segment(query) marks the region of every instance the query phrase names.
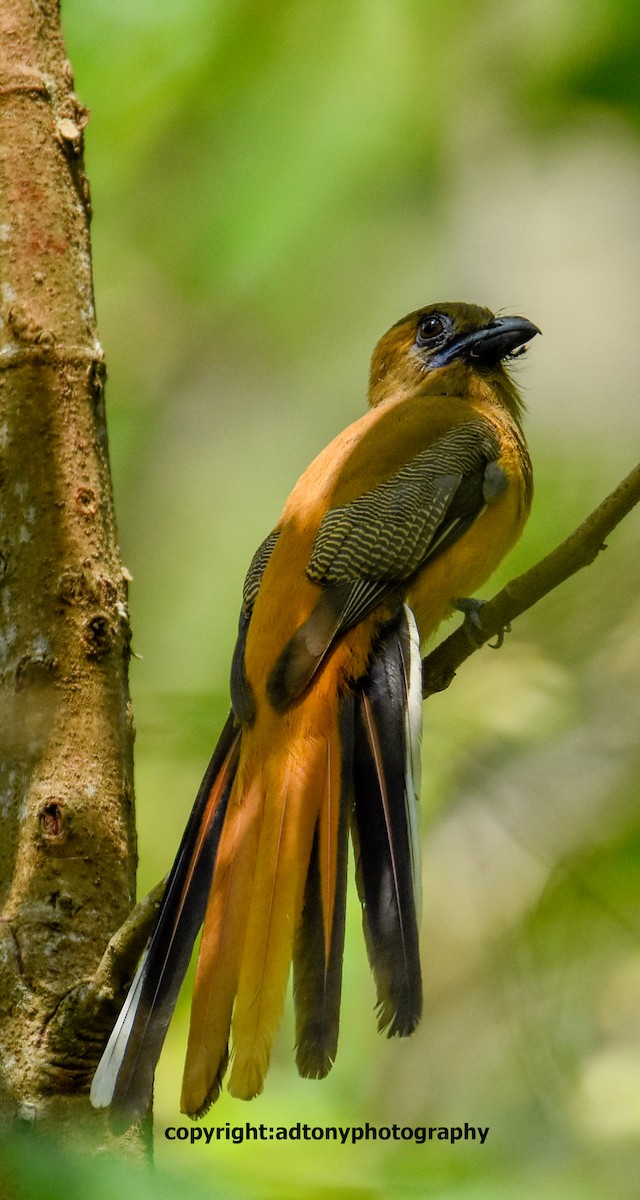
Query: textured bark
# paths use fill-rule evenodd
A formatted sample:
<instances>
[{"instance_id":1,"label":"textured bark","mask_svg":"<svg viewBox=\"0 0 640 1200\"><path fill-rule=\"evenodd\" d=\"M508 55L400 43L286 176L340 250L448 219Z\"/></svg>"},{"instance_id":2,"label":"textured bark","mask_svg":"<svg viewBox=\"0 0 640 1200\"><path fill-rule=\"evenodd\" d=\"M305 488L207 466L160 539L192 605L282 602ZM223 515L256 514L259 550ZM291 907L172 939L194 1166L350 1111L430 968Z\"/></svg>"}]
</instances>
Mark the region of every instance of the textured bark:
<instances>
[{"instance_id":1,"label":"textured bark","mask_svg":"<svg viewBox=\"0 0 640 1200\"><path fill-rule=\"evenodd\" d=\"M93 975L110 937L127 916L134 898L135 846L131 758L133 734L127 686L129 644L126 581L117 546L108 460L104 407L104 362L96 331L89 240L89 194L82 161L83 128L88 115L76 99L61 36L56 0L2 0L0 15L0 577L0 1119L79 1125L98 1121L85 1096L102 1032L77 1021L84 980Z\"/></svg>"}]
</instances>

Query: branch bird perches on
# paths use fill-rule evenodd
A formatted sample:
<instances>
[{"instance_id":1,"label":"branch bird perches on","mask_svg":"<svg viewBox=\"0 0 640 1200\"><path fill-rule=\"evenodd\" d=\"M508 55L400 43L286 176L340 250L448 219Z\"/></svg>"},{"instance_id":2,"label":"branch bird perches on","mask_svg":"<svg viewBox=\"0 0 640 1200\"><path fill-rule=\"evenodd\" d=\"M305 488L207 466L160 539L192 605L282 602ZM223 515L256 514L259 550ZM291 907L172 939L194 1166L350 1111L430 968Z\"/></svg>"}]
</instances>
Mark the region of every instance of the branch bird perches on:
<instances>
[{"instance_id":1,"label":"branch bird perches on","mask_svg":"<svg viewBox=\"0 0 640 1200\"><path fill-rule=\"evenodd\" d=\"M448 688L461 664L491 638L502 633L514 620L578 571L590 565L605 547L605 539L640 501L640 464L638 464L577 528L551 552L524 573L507 583L503 589L483 605L475 629L476 639L470 640L462 624L423 659L423 698Z\"/></svg>"}]
</instances>

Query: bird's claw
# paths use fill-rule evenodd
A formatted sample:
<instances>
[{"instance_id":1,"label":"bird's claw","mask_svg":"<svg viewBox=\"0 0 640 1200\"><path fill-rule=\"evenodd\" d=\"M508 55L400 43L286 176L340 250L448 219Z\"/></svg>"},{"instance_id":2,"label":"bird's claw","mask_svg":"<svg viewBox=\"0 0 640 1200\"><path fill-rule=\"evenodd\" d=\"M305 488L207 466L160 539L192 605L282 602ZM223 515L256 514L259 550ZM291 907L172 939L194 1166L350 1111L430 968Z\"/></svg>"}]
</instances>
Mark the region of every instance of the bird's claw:
<instances>
[{"instance_id":1,"label":"bird's claw","mask_svg":"<svg viewBox=\"0 0 640 1200\"><path fill-rule=\"evenodd\" d=\"M484 644L484 639L480 635L482 631L482 625L478 614L487 602L483 600L474 598L456 598L453 602L455 608L464 614L463 628L471 644L476 648ZM489 648L496 649L500 648L504 642L505 635L511 631L511 623L509 622L499 632L496 637L496 641L487 643Z\"/></svg>"},{"instance_id":2,"label":"bird's claw","mask_svg":"<svg viewBox=\"0 0 640 1200\"><path fill-rule=\"evenodd\" d=\"M479 616L479 612L486 602L475 598L456 598L453 602L455 608L464 614L464 619L463 628L468 639L475 648L481 647L484 639L480 636L482 631L482 627Z\"/></svg>"},{"instance_id":3,"label":"bird's claw","mask_svg":"<svg viewBox=\"0 0 640 1200\"><path fill-rule=\"evenodd\" d=\"M509 620L502 629L498 633L496 637L496 641L487 643L488 647L492 649L498 649L502 647L506 634L511 632L511 623Z\"/></svg>"}]
</instances>

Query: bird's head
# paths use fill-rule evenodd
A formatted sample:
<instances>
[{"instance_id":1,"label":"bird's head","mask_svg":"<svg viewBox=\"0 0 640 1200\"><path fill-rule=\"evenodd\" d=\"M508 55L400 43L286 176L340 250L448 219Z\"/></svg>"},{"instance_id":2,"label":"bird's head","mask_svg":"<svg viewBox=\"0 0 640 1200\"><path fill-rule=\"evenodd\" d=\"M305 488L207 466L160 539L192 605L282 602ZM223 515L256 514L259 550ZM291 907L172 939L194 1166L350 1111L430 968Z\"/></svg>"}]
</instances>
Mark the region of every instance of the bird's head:
<instances>
[{"instance_id":1,"label":"bird's head","mask_svg":"<svg viewBox=\"0 0 640 1200\"><path fill-rule=\"evenodd\" d=\"M448 302L427 306L401 319L380 339L373 353L371 364L369 400L372 406L394 396L418 394L422 389L432 391L434 386L446 394L464 389L466 375L471 371L486 375L492 383L509 383L503 363L523 352L524 345L540 331L534 324L521 316L496 316L488 309L469 304Z\"/></svg>"}]
</instances>

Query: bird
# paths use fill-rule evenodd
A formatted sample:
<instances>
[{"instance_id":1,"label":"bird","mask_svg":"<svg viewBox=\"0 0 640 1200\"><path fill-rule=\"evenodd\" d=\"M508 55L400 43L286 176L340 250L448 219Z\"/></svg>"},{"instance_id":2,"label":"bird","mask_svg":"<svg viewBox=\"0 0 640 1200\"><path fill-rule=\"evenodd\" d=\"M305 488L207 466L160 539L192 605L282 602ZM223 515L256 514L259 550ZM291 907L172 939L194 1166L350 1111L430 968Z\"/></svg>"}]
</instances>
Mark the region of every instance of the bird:
<instances>
[{"instance_id":1,"label":"bird","mask_svg":"<svg viewBox=\"0 0 640 1200\"><path fill-rule=\"evenodd\" d=\"M371 361L367 409L320 453L296 483L277 523L255 552L246 575L230 675L231 709L202 782L166 887L157 922L93 1080L90 1099L126 1125L144 1116L151 1104L155 1067L199 929L203 926L193 994L180 1110L200 1118L217 1098L229 1068L228 1091L247 1100L262 1092L292 968L297 1068L302 1077L324 1078L337 1054L350 837L367 952L375 986L378 1029L392 1036L409 1036L421 1018L419 789L422 709L421 648L444 620L485 582L522 533L532 501L532 467L522 427L524 406L508 367L540 330L524 317L499 315L475 304L446 302L426 306L397 321L376 345Z\"/></svg>"}]
</instances>

